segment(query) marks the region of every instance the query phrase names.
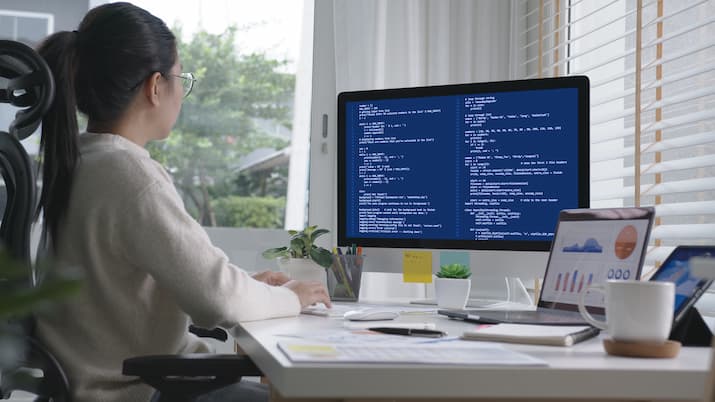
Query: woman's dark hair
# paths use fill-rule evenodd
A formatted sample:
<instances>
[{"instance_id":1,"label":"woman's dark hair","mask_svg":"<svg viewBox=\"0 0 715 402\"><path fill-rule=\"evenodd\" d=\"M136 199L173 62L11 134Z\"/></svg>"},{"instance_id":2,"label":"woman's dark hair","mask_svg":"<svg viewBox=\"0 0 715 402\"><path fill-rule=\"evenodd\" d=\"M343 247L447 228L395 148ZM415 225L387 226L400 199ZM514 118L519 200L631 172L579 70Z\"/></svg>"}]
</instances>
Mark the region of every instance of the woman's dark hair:
<instances>
[{"instance_id":1,"label":"woman's dark hair","mask_svg":"<svg viewBox=\"0 0 715 402\"><path fill-rule=\"evenodd\" d=\"M91 127L107 128L121 117L144 81L154 73L159 72L166 76L177 59L175 37L163 21L144 10L129 3L110 3L90 10L81 22L77 31L56 33L45 39L37 51L47 62L52 71L56 84L56 96L50 109L43 119L41 140L43 184L37 216L42 212L50 237L55 245L58 226L66 212L72 187L74 171L79 159L77 109L87 116Z\"/></svg>"}]
</instances>

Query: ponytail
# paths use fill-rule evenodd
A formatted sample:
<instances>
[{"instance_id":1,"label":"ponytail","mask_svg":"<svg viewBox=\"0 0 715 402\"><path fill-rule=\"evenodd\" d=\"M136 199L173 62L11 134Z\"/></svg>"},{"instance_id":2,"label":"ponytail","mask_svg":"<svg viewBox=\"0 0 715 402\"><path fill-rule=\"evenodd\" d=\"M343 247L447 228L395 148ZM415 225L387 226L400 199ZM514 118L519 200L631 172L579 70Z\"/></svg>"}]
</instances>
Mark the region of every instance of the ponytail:
<instances>
[{"instance_id":1,"label":"ponytail","mask_svg":"<svg viewBox=\"0 0 715 402\"><path fill-rule=\"evenodd\" d=\"M77 70L77 52L78 33L63 31L50 36L38 47L38 52L46 61L52 71L56 89L54 101L42 121L41 147L42 157L42 171L43 183L36 217L42 213L52 244L56 244L58 227L67 210L76 165L79 158L77 108L75 85Z\"/></svg>"},{"instance_id":2,"label":"ponytail","mask_svg":"<svg viewBox=\"0 0 715 402\"><path fill-rule=\"evenodd\" d=\"M77 31L56 33L48 37L38 48L38 52L46 61L53 73L56 89L55 99L43 119L41 144L43 184L37 216L42 213L50 243L56 248L59 225L67 212L75 171L79 157L77 111L87 115L89 126L100 127L111 127L122 115L141 88L140 84L155 72L168 73L177 60L176 39L165 23L145 10L126 2L118 2L101 5L90 10L80 24Z\"/></svg>"}]
</instances>

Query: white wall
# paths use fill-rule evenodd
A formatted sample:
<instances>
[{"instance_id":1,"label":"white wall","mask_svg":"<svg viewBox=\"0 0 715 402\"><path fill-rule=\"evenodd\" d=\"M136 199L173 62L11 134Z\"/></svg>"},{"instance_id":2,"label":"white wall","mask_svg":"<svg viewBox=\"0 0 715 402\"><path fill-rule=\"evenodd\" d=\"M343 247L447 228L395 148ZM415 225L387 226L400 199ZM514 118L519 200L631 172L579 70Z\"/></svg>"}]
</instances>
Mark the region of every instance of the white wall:
<instances>
[{"instance_id":1,"label":"white wall","mask_svg":"<svg viewBox=\"0 0 715 402\"><path fill-rule=\"evenodd\" d=\"M313 66L313 97L312 101L309 222L331 229L332 244L337 244L337 182L336 174L337 128L335 124L337 115L336 99L338 91L392 87L431 85L500 80L509 78L512 28L511 3L501 0L476 2L464 1L435 1L413 2L376 0L355 2L347 1L315 0ZM479 291L479 278L513 276L523 277L528 285L544 273L548 252L505 252L471 251L470 255L475 293ZM398 273L402 272L402 249L366 248L365 271ZM433 272L438 271L439 253L433 249ZM323 137L323 115L328 117L327 137ZM409 286L398 291L424 293L424 287L415 290Z\"/></svg>"}]
</instances>

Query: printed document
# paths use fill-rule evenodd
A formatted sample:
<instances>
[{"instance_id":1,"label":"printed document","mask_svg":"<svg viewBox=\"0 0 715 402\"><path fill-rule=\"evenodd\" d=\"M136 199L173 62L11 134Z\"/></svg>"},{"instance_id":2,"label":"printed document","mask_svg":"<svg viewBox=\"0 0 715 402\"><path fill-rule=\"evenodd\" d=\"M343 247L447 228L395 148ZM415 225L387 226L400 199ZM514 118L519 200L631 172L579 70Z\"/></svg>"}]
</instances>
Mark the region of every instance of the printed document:
<instances>
[{"instance_id":1,"label":"printed document","mask_svg":"<svg viewBox=\"0 0 715 402\"><path fill-rule=\"evenodd\" d=\"M277 346L292 362L301 363L407 363L457 365L475 365L479 366L494 365L500 365L546 366L546 362L523 353L515 352L497 345L470 344L457 342L426 344L394 344L355 343L349 344L289 341L280 341Z\"/></svg>"}]
</instances>

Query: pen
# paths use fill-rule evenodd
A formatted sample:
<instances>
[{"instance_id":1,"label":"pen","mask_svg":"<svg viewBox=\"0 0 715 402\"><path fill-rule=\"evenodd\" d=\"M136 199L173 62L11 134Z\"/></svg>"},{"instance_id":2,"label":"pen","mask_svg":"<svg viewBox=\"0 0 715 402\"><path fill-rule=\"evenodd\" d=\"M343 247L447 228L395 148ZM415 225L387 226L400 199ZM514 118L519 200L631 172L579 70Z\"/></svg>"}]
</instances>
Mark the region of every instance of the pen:
<instances>
[{"instance_id":1,"label":"pen","mask_svg":"<svg viewBox=\"0 0 715 402\"><path fill-rule=\"evenodd\" d=\"M407 328L387 327L372 327L367 330L388 334L397 335L414 336L436 338L442 337L446 335L446 333L441 331L436 330L420 329Z\"/></svg>"}]
</instances>

